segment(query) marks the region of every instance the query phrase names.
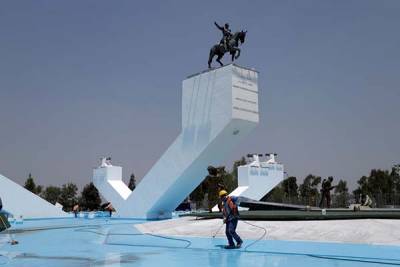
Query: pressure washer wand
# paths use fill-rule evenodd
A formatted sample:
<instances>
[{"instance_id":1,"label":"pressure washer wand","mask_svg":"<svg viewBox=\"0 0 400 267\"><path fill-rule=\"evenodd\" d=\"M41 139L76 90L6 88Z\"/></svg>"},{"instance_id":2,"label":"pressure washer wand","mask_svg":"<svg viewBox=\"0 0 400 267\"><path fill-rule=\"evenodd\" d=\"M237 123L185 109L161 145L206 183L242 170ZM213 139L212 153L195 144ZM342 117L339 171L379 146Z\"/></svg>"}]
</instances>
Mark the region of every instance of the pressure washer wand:
<instances>
[{"instance_id":1,"label":"pressure washer wand","mask_svg":"<svg viewBox=\"0 0 400 267\"><path fill-rule=\"evenodd\" d=\"M222 227L223 227L224 223L221 224L221 225L212 237L213 238L215 238L217 234L218 234Z\"/></svg>"}]
</instances>

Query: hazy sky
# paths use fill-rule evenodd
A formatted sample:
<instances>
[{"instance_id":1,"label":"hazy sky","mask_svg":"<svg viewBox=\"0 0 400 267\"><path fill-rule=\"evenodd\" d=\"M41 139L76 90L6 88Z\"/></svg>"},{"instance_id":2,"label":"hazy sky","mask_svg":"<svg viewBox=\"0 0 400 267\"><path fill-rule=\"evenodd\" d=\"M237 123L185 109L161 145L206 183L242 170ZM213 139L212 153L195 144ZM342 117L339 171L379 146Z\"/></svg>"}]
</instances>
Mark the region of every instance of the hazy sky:
<instances>
[{"instance_id":1,"label":"hazy sky","mask_svg":"<svg viewBox=\"0 0 400 267\"><path fill-rule=\"evenodd\" d=\"M230 169L232 161L250 152L276 152L289 174L302 178L309 173L324 176L330 175L350 181L350 185L373 168L390 168L392 164L400 162L400 33L400 1L319 1L137 1L0 1L0 173L22 184L30 171L35 176L38 183L58 185L71 181L81 186L91 181L92 170L101 155L111 155L115 164L123 166L125 178L132 172L142 178L180 132L181 82L188 75L205 69L209 48L220 39L220 32L214 27L213 22L229 22L234 30L247 29L248 35L238 64L259 70L260 126L225 160Z\"/></svg>"}]
</instances>

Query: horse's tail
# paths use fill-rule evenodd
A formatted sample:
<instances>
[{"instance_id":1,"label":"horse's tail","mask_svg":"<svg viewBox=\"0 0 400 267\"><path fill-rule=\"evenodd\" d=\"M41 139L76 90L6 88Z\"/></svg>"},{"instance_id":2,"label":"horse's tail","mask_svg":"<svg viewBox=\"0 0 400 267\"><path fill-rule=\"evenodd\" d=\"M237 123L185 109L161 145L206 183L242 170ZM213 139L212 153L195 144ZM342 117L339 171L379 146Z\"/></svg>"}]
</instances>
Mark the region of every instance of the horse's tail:
<instances>
[{"instance_id":1,"label":"horse's tail","mask_svg":"<svg viewBox=\"0 0 400 267\"><path fill-rule=\"evenodd\" d=\"M215 45L212 47L211 48L209 53L208 66L210 68L211 68L211 64L212 60L215 55Z\"/></svg>"},{"instance_id":2,"label":"horse's tail","mask_svg":"<svg viewBox=\"0 0 400 267\"><path fill-rule=\"evenodd\" d=\"M211 47L209 54L209 57L211 57L215 56L216 52L216 46L218 45L213 45L215 46Z\"/></svg>"}]
</instances>

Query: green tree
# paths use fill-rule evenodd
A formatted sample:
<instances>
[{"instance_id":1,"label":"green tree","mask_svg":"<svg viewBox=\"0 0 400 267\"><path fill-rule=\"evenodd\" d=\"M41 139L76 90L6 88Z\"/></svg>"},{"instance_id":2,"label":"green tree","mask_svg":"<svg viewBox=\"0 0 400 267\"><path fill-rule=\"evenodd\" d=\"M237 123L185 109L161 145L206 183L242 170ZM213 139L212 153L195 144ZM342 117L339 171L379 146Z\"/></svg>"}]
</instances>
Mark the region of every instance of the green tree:
<instances>
[{"instance_id":1,"label":"green tree","mask_svg":"<svg viewBox=\"0 0 400 267\"><path fill-rule=\"evenodd\" d=\"M30 172L27 179L25 182L24 188L35 194L40 195L43 189L44 188L40 185L36 185L34 178Z\"/></svg>"},{"instance_id":2,"label":"green tree","mask_svg":"<svg viewBox=\"0 0 400 267\"><path fill-rule=\"evenodd\" d=\"M334 190L334 202L335 206L342 207L346 207L348 206L349 194L347 184L347 182L343 180L339 180L338 184L337 185Z\"/></svg>"},{"instance_id":3,"label":"green tree","mask_svg":"<svg viewBox=\"0 0 400 267\"><path fill-rule=\"evenodd\" d=\"M291 176L284 180L283 180L281 184L283 191L285 199L287 199L289 203L298 203L298 191L297 178L293 176Z\"/></svg>"},{"instance_id":4,"label":"green tree","mask_svg":"<svg viewBox=\"0 0 400 267\"><path fill-rule=\"evenodd\" d=\"M225 185L225 190L229 193L231 192L238 187L238 166L242 166L247 164L245 157L243 157L239 160L234 161L231 172L226 171L226 168L223 166L218 168L219 174L217 174L221 176L224 187Z\"/></svg>"},{"instance_id":5,"label":"green tree","mask_svg":"<svg viewBox=\"0 0 400 267\"><path fill-rule=\"evenodd\" d=\"M357 189L353 191L355 198L359 201L361 195L369 195L372 199L377 207L380 207L386 205L391 205L395 204L395 200L398 193L399 182L397 169L394 165L390 173L388 170L372 169L370 172L369 176L363 176L357 181L358 185Z\"/></svg>"},{"instance_id":6,"label":"green tree","mask_svg":"<svg viewBox=\"0 0 400 267\"><path fill-rule=\"evenodd\" d=\"M225 168L224 168L219 175L221 176L224 187L225 185L225 190L229 193L236 189L238 185L238 183L237 176L236 178L233 174L226 171L225 172Z\"/></svg>"},{"instance_id":7,"label":"green tree","mask_svg":"<svg viewBox=\"0 0 400 267\"><path fill-rule=\"evenodd\" d=\"M63 206L63 210L68 212L72 210L73 206L77 203L77 193L78 189L76 185L72 183L67 183L62 186L58 202Z\"/></svg>"},{"instance_id":8,"label":"green tree","mask_svg":"<svg viewBox=\"0 0 400 267\"><path fill-rule=\"evenodd\" d=\"M304 180L302 184L299 187L299 193L301 200L303 204L313 206L317 206L317 202L319 198L319 193L318 186L321 182L321 177L312 175L313 174L309 174Z\"/></svg>"},{"instance_id":9,"label":"green tree","mask_svg":"<svg viewBox=\"0 0 400 267\"><path fill-rule=\"evenodd\" d=\"M92 182L91 182L84 187L80 198L80 205L82 209L86 210L90 210L90 211L99 209L101 203L101 199L99 193L97 189Z\"/></svg>"},{"instance_id":10,"label":"green tree","mask_svg":"<svg viewBox=\"0 0 400 267\"><path fill-rule=\"evenodd\" d=\"M368 184L368 179L366 176L362 176L357 182L358 186L353 192L353 193L356 203L360 203L361 197L361 195L365 195L365 194L369 193Z\"/></svg>"},{"instance_id":11,"label":"green tree","mask_svg":"<svg viewBox=\"0 0 400 267\"><path fill-rule=\"evenodd\" d=\"M190 195L191 200L196 203L196 207L199 208L204 207L204 200L207 195L207 209L211 210L212 207L218 203L218 191L221 185L228 191L231 189L234 183L230 173L226 172L224 166L217 167L209 166L207 169L209 173Z\"/></svg>"},{"instance_id":12,"label":"green tree","mask_svg":"<svg viewBox=\"0 0 400 267\"><path fill-rule=\"evenodd\" d=\"M190 200L195 203L197 208L200 208L202 206L202 202L203 202L205 196L205 192L203 190L203 185L202 183L196 187L189 196Z\"/></svg>"},{"instance_id":13,"label":"green tree","mask_svg":"<svg viewBox=\"0 0 400 267\"><path fill-rule=\"evenodd\" d=\"M397 164L393 166L392 169L392 174L395 175L400 176L400 164Z\"/></svg>"},{"instance_id":14,"label":"green tree","mask_svg":"<svg viewBox=\"0 0 400 267\"><path fill-rule=\"evenodd\" d=\"M274 188L265 196L260 200L262 201L274 202L283 203L298 203L298 191L297 178L292 176L285 179L278 185Z\"/></svg>"},{"instance_id":15,"label":"green tree","mask_svg":"<svg viewBox=\"0 0 400 267\"><path fill-rule=\"evenodd\" d=\"M58 202L61 194L61 190L59 187L53 186L49 186L41 193L41 197L49 202L53 204L57 204L55 203Z\"/></svg>"},{"instance_id":16,"label":"green tree","mask_svg":"<svg viewBox=\"0 0 400 267\"><path fill-rule=\"evenodd\" d=\"M243 157L239 160L235 161L233 165L231 175L232 173L233 180L236 185L238 184L238 167L241 166L248 164L247 163L245 157Z\"/></svg>"},{"instance_id":17,"label":"green tree","mask_svg":"<svg viewBox=\"0 0 400 267\"><path fill-rule=\"evenodd\" d=\"M275 202L279 203L283 203L284 201L284 190L281 182L281 184L278 185L265 195L260 201Z\"/></svg>"},{"instance_id":18,"label":"green tree","mask_svg":"<svg viewBox=\"0 0 400 267\"><path fill-rule=\"evenodd\" d=\"M387 170L381 170L372 170L368 179L369 189L378 206L388 205L393 203L394 191L395 188L393 179L392 178Z\"/></svg>"},{"instance_id":19,"label":"green tree","mask_svg":"<svg viewBox=\"0 0 400 267\"><path fill-rule=\"evenodd\" d=\"M390 176L392 177L394 186L394 204L396 205L400 205L400 164L398 164L393 166L391 171Z\"/></svg>"},{"instance_id":20,"label":"green tree","mask_svg":"<svg viewBox=\"0 0 400 267\"><path fill-rule=\"evenodd\" d=\"M35 194L36 194L36 185L34 181L34 178L30 172L27 179L25 182L24 188Z\"/></svg>"},{"instance_id":21,"label":"green tree","mask_svg":"<svg viewBox=\"0 0 400 267\"><path fill-rule=\"evenodd\" d=\"M208 199L209 205L217 204L218 200L218 190L219 184L223 185L226 191L231 192L238 186L237 173L237 166L241 165L246 164L244 157L240 160L235 162L233 166L234 170L231 172L226 171L225 166L213 167L208 171L212 171L214 173L209 173L200 184L193 190L189 196L191 201L195 202L197 207L198 208L202 207L206 194L208 194Z\"/></svg>"},{"instance_id":22,"label":"green tree","mask_svg":"<svg viewBox=\"0 0 400 267\"><path fill-rule=\"evenodd\" d=\"M40 195L41 194L43 190L43 186L39 185L37 185L35 190L37 195Z\"/></svg>"},{"instance_id":23,"label":"green tree","mask_svg":"<svg viewBox=\"0 0 400 267\"><path fill-rule=\"evenodd\" d=\"M128 183L128 187L132 192L136 187L136 179L134 174L132 173L130 177L129 184Z\"/></svg>"}]
</instances>

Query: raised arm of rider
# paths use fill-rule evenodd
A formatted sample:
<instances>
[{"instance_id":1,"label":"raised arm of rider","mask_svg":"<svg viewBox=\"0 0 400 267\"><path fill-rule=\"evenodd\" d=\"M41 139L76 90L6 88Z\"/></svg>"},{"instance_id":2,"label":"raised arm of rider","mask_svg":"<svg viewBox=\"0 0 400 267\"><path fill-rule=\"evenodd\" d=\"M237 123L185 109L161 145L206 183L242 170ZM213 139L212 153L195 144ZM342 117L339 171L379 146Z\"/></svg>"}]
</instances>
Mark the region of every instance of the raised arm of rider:
<instances>
[{"instance_id":1,"label":"raised arm of rider","mask_svg":"<svg viewBox=\"0 0 400 267\"><path fill-rule=\"evenodd\" d=\"M219 26L216 21L215 23L214 21L215 26L220 30L223 30L223 27Z\"/></svg>"}]
</instances>

